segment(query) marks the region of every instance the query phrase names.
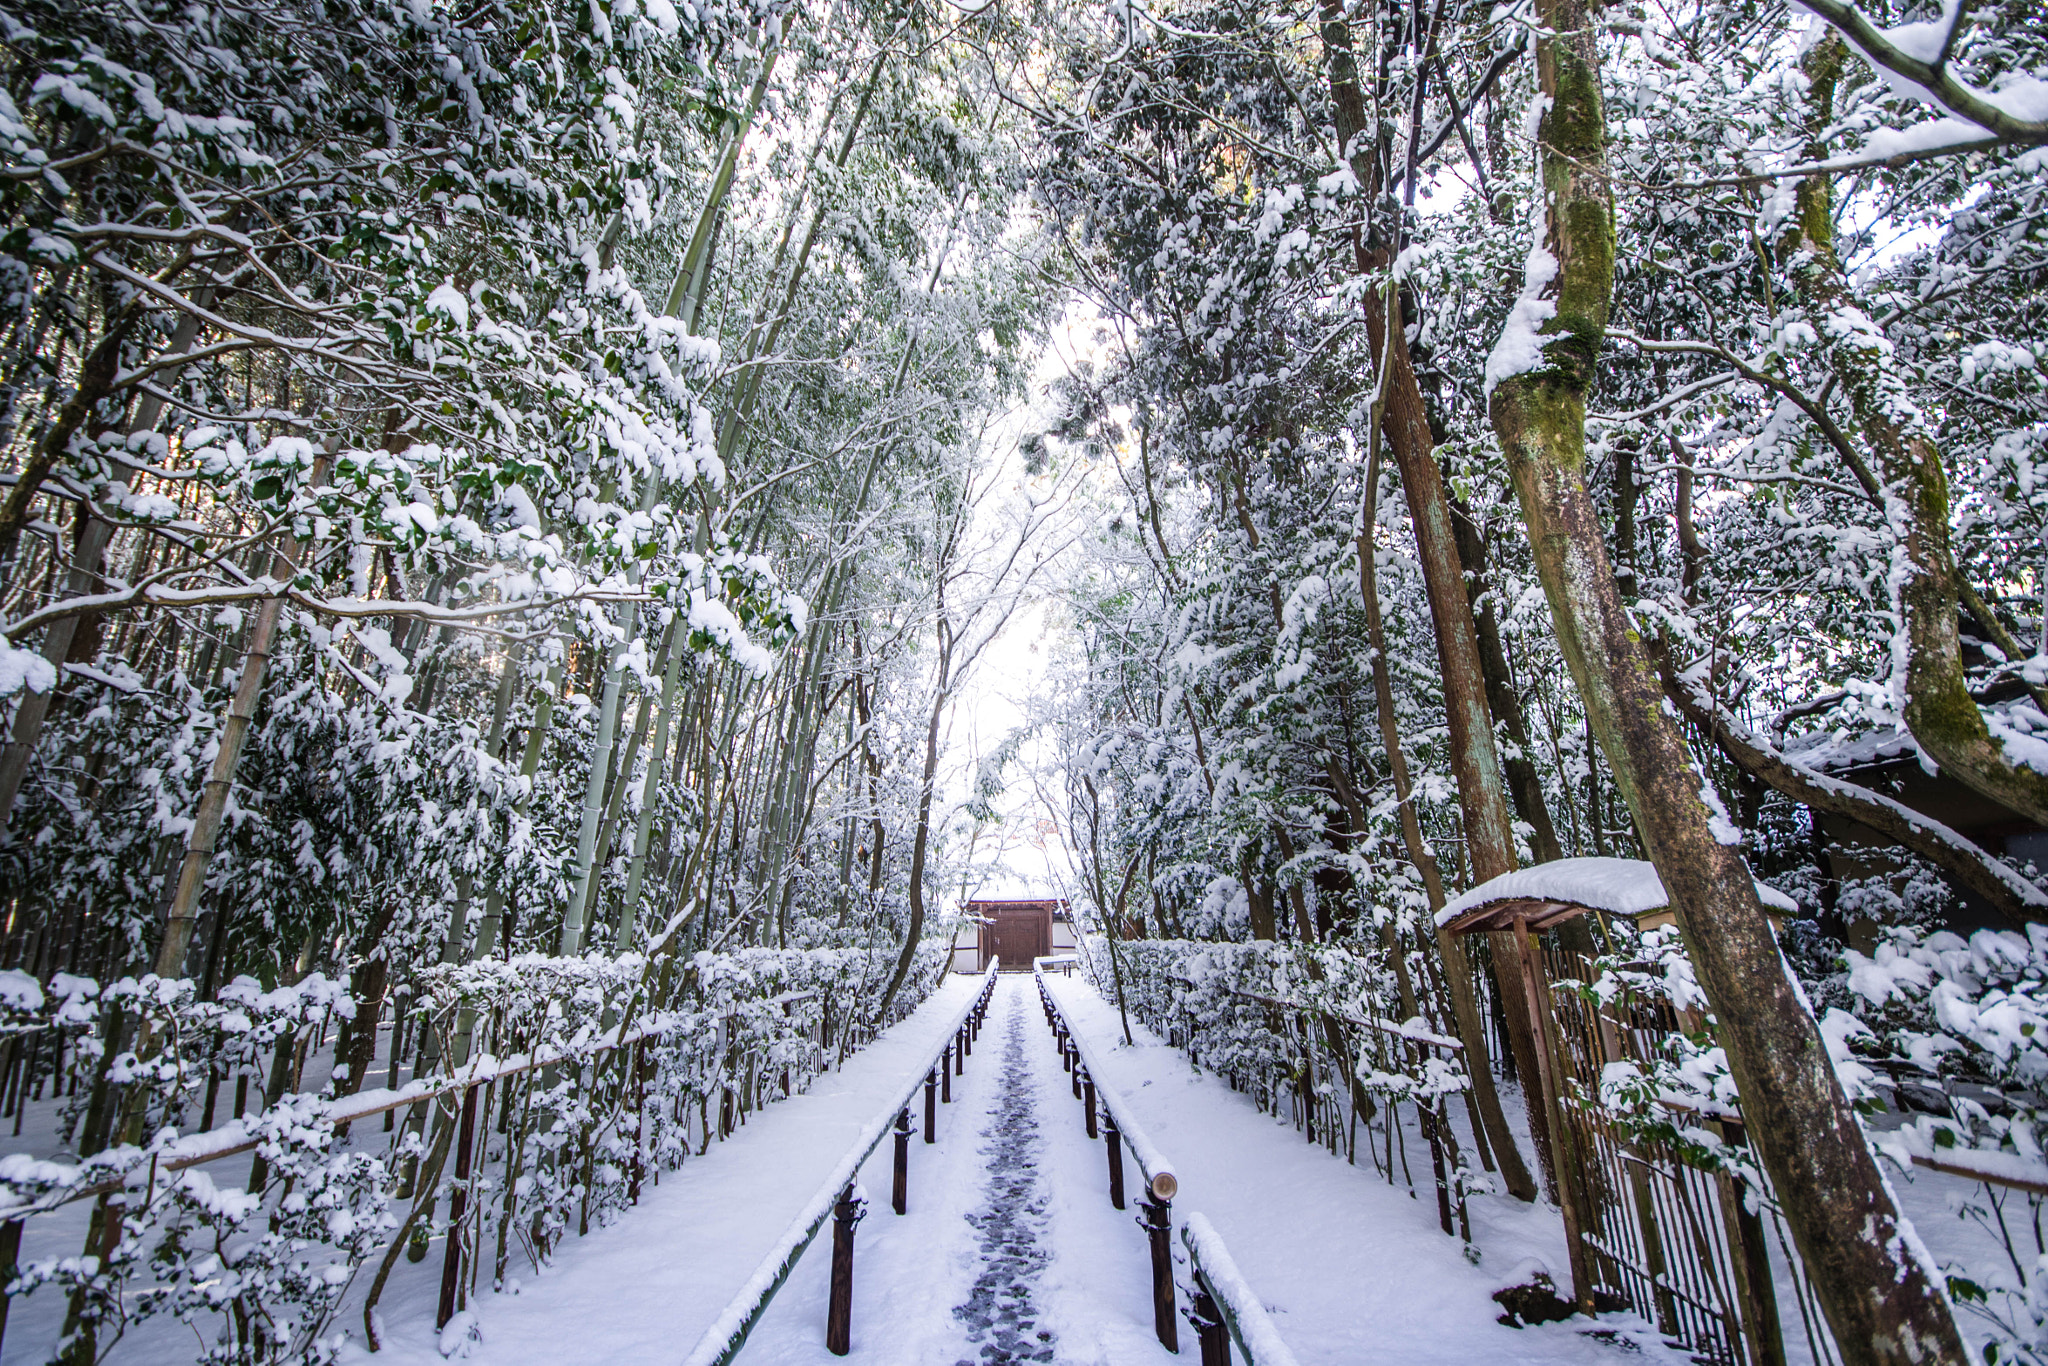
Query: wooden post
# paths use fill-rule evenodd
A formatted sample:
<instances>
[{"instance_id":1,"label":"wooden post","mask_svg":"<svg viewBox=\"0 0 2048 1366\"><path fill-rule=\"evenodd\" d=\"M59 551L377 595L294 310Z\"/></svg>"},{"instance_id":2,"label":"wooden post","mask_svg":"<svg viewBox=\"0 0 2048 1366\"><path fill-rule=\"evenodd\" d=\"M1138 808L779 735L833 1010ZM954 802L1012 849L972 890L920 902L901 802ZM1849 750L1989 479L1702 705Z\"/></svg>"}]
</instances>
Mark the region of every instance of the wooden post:
<instances>
[{"instance_id":1,"label":"wooden post","mask_svg":"<svg viewBox=\"0 0 2048 1366\"><path fill-rule=\"evenodd\" d=\"M1205 1280L1198 1275L1193 1282L1193 1305L1192 1320L1197 1327L1201 1366L1231 1366L1231 1350L1229 1332L1209 1291Z\"/></svg>"},{"instance_id":2,"label":"wooden post","mask_svg":"<svg viewBox=\"0 0 2048 1366\"><path fill-rule=\"evenodd\" d=\"M952 1086L954 1045L950 1042L942 1054L939 1069L941 1084L940 1102L950 1104L952 1099Z\"/></svg>"},{"instance_id":3,"label":"wooden post","mask_svg":"<svg viewBox=\"0 0 2048 1366\"><path fill-rule=\"evenodd\" d=\"M1722 1170L1714 1175L1729 1247L1735 1292L1748 1352L1749 1366L1784 1366L1785 1357L1774 1284L1761 1217L1748 1206L1744 1185ZM1724 1121L1717 1126L1725 1141L1732 1147L1747 1146L1742 1124Z\"/></svg>"},{"instance_id":4,"label":"wooden post","mask_svg":"<svg viewBox=\"0 0 2048 1366\"><path fill-rule=\"evenodd\" d=\"M634 1045L634 1058L632 1069L636 1123L635 1145L630 1170L628 1193L628 1204L638 1205L644 1176L647 1127L648 1070L646 1066L645 1043L644 1039Z\"/></svg>"},{"instance_id":5,"label":"wooden post","mask_svg":"<svg viewBox=\"0 0 2048 1366\"><path fill-rule=\"evenodd\" d=\"M855 1227L863 1215L864 1202L855 1198L853 1185L851 1181L842 1191L834 1208L834 1235L827 1331L827 1348L833 1355L844 1356L850 1352L850 1325Z\"/></svg>"},{"instance_id":6,"label":"wooden post","mask_svg":"<svg viewBox=\"0 0 2048 1366\"><path fill-rule=\"evenodd\" d=\"M1171 1201L1153 1197L1141 1202L1146 1230L1151 1248L1152 1272L1152 1293L1156 1332L1159 1342L1170 1352L1178 1352L1177 1322L1170 1242L1171 1232Z\"/></svg>"},{"instance_id":7,"label":"wooden post","mask_svg":"<svg viewBox=\"0 0 2048 1366\"><path fill-rule=\"evenodd\" d=\"M1539 955L1534 950L1527 920L1517 917L1512 934L1521 960L1523 984L1533 1032L1537 1034L1536 1058L1542 1107L1551 1131L1560 1208L1568 1244L1567 1251L1574 1284L1574 1300L1581 1313L1595 1314L1593 1275L1585 1244L1580 1195L1583 1175L1577 1165L1577 1149L1565 1127L1560 1103L1554 1021L1549 1005L1547 977Z\"/></svg>"},{"instance_id":8,"label":"wooden post","mask_svg":"<svg viewBox=\"0 0 2048 1366\"><path fill-rule=\"evenodd\" d=\"M956 1035L952 1054L955 1074L959 1075L964 1073L965 1040L965 1031L964 1026Z\"/></svg>"},{"instance_id":9,"label":"wooden post","mask_svg":"<svg viewBox=\"0 0 2048 1366\"><path fill-rule=\"evenodd\" d=\"M0 1343L4 1343L4 1337L10 1300L4 1293L4 1285L13 1279L17 1266L24 1219L17 1218L0 1225Z\"/></svg>"},{"instance_id":10,"label":"wooden post","mask_svg":"<svg viewBox=\"0 0 2048 1366\"><path fill-rule=\"evenodd\" d=\"M1084 1073L1082 1087L1084 1106L1086 1113L1086 1134L1091 1140L1098 1137L1096 1097L1096 1090L1092 1078Z\"/></svg>"},{"instance_id":11,"label":"wooden post","mask_svg":"<svg viewBox=\"0 0 2048 1366\"><path fill-rule=\"evenodd\" d=\"M473 1083L464 1092L456 1157L455 1182L451 1192L449 1222L444 1251L444 1266L437 1317L437 1330L445 1327L456 1312L463 1260L462 1226L466 1213L476 1106L476 1087Z\"/></svg>"},{"instance_id":12,"label":"wooden post","mask_svg":"<svg viewBox=\"0 0 2048 1366\"><path fill-rule=\"evenodd\" d=\"M929 1071L925 1083L924 1140L926 1144L934 1144L936 1140L936 1104L937 1070Z\"/></svg>"},{"instance_id":13,"label":"wooden post","mask_svg":"<svg viewBox=\"0 0 2048 1366\"><path fill-rule=\"evenodd\" d=\"M894 1174L892 1200L892 1208L899 1217L907 1213L907 1187L909 1144L911 1129L910 1109L906 1106L900 1110L895 1122L894 1147Z\"/></svg>"},{"instance_id":14,"label":"wooden post","mask_svg":"<svg viewBox=\"0 0 2048 1366\"><path fill-rule=\"evenodd\" d=\"M1112 1114L1105 1111L1103 1119L1103 1131L1106 1142L1110 1201L1114 1209L1125 1209L1123 1165L1120 1134Z\"/></svg>"},{"instance_id":15,"label":"wooden post","mask_svg":"<svg viewBox=\"0 0 2048 1366\"><path fill-rule=\"evenodd\" d=\"M1080 1063L1078 1057L1078 1050L1076 1050L1076 1060L1070 1076L1070 1084L1072 1095L1075 1099L1080 1099L1082 1095L1082 1079L1085 1069Z\"/></svg>"}]
</instances>

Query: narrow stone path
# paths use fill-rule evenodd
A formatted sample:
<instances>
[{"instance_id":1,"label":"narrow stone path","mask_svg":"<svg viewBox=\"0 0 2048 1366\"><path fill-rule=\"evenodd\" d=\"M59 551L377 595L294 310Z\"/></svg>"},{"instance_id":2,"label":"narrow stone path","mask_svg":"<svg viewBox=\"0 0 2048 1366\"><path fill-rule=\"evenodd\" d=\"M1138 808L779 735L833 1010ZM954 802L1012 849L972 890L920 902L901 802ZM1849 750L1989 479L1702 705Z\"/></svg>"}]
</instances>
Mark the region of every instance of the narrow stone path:
<instances>
[{"instance_id":1,"label":"narrow stone path","mask_svg":"<svg viewBox=\"0 0 2048 1366\"><path fill-rule=\"evenodd\" d=\"M979 1348L976 1358L962 1357L957 1366L994 1366L1055 1360L1053 1333L1041 1327L1033 1291L1051 1256L1044 1239L1047 1220L1047 1190L1041 1178L1042 1145L1035 1110L1031 1071L1024 1049L1024 992L1006 991L1008 1006L1001 1063L1000 1092L980 1149L988 1176L984 1204L966 1218L979 1234L980 1267L966 1301L952 1312L966 1326L969 1346Z\"/></svg>"}]
</instances>

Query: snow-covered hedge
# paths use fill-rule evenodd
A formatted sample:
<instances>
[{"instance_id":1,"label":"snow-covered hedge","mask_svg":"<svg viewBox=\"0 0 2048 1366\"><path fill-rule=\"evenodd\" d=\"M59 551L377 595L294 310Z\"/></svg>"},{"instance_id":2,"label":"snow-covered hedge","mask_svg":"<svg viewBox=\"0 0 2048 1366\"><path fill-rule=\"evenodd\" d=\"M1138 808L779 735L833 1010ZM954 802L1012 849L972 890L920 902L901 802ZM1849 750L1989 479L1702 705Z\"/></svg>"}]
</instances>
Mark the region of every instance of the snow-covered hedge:
<instances>
[{"instance_id":1,"label":"snow-covered hedge","mask_svg":"<svg viewBox=\"0 0 2048 1366\"><path fill-rule=\"evenodd\" d=\"M1187 1052L1192 1062L1227 1078L1276 1114L1291 1110L1298 1123L1303 1080L1322 1105L1350 1106L1347 1071L1377 1103L1415 1102L1429 1107L1470 1085L1462 1064L1446 1049L1428 1043L1444 1036L1443 1022L1430 1017L1402 1020L1398 982L1384 955L1344 945L1176 940L1119 941L1113 958L1106 940L1091 935L1086 961L1100 991L1113 1002L1121 996L1132 1016ZM1339 1023L1349 1057L1334 1058L1323 1019Z\"/></svg>"},{"instance_id":2,"label":"snow-covered hedge","mask_svg":"<svg viewBox=\"0 0 2048 1366\"><path fill-rule=\"evenodd\" d=\"M467 1060L455 1079L422 1076L395 1093L340 1094L345 1085L291 1092L203 1134L180 1131L213 1076L236 1069L288 1078L331 1020L355 1009L343 986L320 976L272 992L239 978L210 1002L195 1001L191 982L128 978L109 986L63 977L48 990L17 973L0 980L0 1030L66 1029L126 1108L112 1147L77 1162L0 1158L0 1218L33 1219L86 1196L103 1195L88 1254L23 1263L8 1293L67 1293L95 1328L101 1352L132 1323L170 1313L190 1322L207 1343L202 1362L331 1361L350 1331L336 1321L366 1265L380 1261L376 1290L401 1252L450 1233L443 1200L457 1166L450 1150L465 1079L476 1079L481 1117L461 1236L473 1259L492 1257L494 1282L517 1251L539 1263L571 1224L586 1233L630 1204L640 1179L670 1168L872 1038L882 1024L859 1014L892 963L860 949L748 949L650 965L641 955L560 959L534 956L431 968L417 985L412 1011L439 1041L438 1057ZM892 1014L913 1011L942 977L948 956L942 944L923 953ZM244 1169L179 1165L247 1143L258 1153L254 1189L244 1192ZM416 1094L387 1139L363 1114L372 1106ZM111 1013L120 1012L136 1045L106 1059L98 1049Z\"/></svg>"}]
</instances>

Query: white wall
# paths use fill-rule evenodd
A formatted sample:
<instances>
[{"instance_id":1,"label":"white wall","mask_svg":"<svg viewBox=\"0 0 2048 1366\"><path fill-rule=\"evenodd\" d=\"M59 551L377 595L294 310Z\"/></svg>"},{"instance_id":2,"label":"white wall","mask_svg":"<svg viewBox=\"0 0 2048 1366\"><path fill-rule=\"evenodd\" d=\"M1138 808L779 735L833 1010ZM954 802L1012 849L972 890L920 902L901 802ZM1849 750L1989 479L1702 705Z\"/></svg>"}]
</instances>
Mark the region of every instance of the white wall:
<instances>
[{"instance_id":1,"label":"white wall","mask_svg":"<svg viewBox=\"0 0 2048 1366\"><path fill-rule=\"evenodd\" d=\"M965 924L957 931L953 946L951 965L951 971L965 973L978 973L981 969L979 937L980 925L974 921Z\"/></svg>"}]
</instances>

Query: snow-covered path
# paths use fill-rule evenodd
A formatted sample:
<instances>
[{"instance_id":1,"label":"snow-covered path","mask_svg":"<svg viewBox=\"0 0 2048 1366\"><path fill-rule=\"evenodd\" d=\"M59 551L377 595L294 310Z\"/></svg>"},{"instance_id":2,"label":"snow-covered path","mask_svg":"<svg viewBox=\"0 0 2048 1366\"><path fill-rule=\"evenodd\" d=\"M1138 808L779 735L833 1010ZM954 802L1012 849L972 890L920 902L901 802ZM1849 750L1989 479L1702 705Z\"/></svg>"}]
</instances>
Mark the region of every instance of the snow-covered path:
<instances>
[{"instance_id":1,"label":"snow-covered path","mask_svg":"<svg viewBox=\"0 0 2048 1366\"><path fill-rule=\"evenodd\" d=\"M977 1273L966 1302L953 1309L981 1360L992 1364L1054 1360L1051 1331L1038 1327L1037 1284L1051 1256L1045 1236L1047 1199L1039 1168L1041 1150L1029 1065L1024 1053L1024 1019L1016 992L1007 992L998 1101L988 1116L979 1151L986 1165L985 1203L966 1218L979 1235Z\"/></svg>"},{"instance_id":2,"label":"snow-covered path","mask_svg":"<svg viewBox=\"0 0 2048 1366\"><path fill-rule=\"evenodd\" d=\"M829 1260L822 1245L806 1256L743 1349L739 1366L817 1366L841 1360L885 1366L990 1366L1049 1361L1075 1366L1153 1366L1178 1360L1160 1348L1151 1330L1147 1246L1130 1213L1112 1210L1103 1192L1102 1148L1084 1137L1052 1036L1042 1024L1032 978L1010 975L1000 980L980 1042L955 1085L953 1106L940 1106L938 1145L912 1144L909 1213L899 1218L889 1210L890 1164L886 1146L862 1174L871 1203L857 1240L850 1356L836 1359L825 1351L823 1336L829 1286Z\"/></svg>"},{"instance_id":3,"label":"snow-covered path","mask_svg":"<svg viewBox=\"0 0 2048 1366\"><path fill-rule=\"evenodd\" d=\"M940 1048L981 979L953 976L910 1016L801 1094L763 1108L736 1136L660 1178L637 1206L610 1226L562 1243L548 1268L512 1293L482 1294L471 1302L479 1333L468 1358L479 1366L676 1366L686 1355L875 1117ZM824 1291L832 1244L829 1225L810 1248L743 1350L743 1362L828 1359L823 1349ZM372 1356L353 1341L344 1357L358 1366L439 1366L433 1300L438 1283L431 1275L414 1275L384 1298L387 1350ZM951 1185L970 1176L945 1169L969 1144L945 1140L958 1120L961 1081L980 1082L990 1073L985 1036L956 1085L955 1105L940 1107L939 1145L912 1144L912 1211L931 1181ZM872 1201L858 1238L863 1259L893 1217L887 1209L892 1145L885 1139L861 1175ZM870 1342L878 1320L895 1317L893 1307L856 1304L855 1343ZM918 1318L931 1317L931 1307L910 1303L905 1310ZM868 1360L920 1360L874 1354ZM803 1352L788 1355L801 1336Z\"/></svg>"},{"instance_id":4,"label":"snow-covered path","mask_svg":"<svg viewBox=\"0 0 2048 1366\"><path fill-rule=\"evenodd\" d=\"M1144 1366L1197 1358L1193 1332L1183 1324L1180 1358L1165 1353L1152 1333L1148 1248L1133 1208L1117 1212L1108 1203L1103 1143L1089 1138L1028 976L1001 979L980 1039L937 1119L937 1143L912 1140L907 1215L889 1209L893 1145L885 1140L860 1174L867 1211L857 1231L850 1357L830 1357L824 1344L831 1238L827 1229L802 1259L742 1349L739 1366L819 1366L839 1360L891 1366L1002 1366L1024 1362ZM1678 1361L1657 1343L1601 1341L1565 1324L1522 1331L1499 1326L1490 1294L1536 1259L1562 1271L1562 1241L1555 1213L1482 1196L1472 1204L1478 1266L1436 1228L1434 1207L1312 1145L1139 1029L1136 1047L1124 1047L1115 1012L1081 981L1052 982L1072 1023L1182 1180L1174 1222L1197 1210L1209 1216L1303 1366L1507 1362L1587 1366L1633 1359L1651 1366ZM911 1019L802 1096L764 1109L740 1136L670 1174L616 1225L563 1245L554 1264L515 1294L481 1296L471 1360L482 1366L672 1365L681 1359L880 1104L936 1049L971 984L956 978ZM377 1358L349 1349L356 1363L437 1364L427 1277L385 1302L394 1343Z\"/></svg>"}]
</instances>

